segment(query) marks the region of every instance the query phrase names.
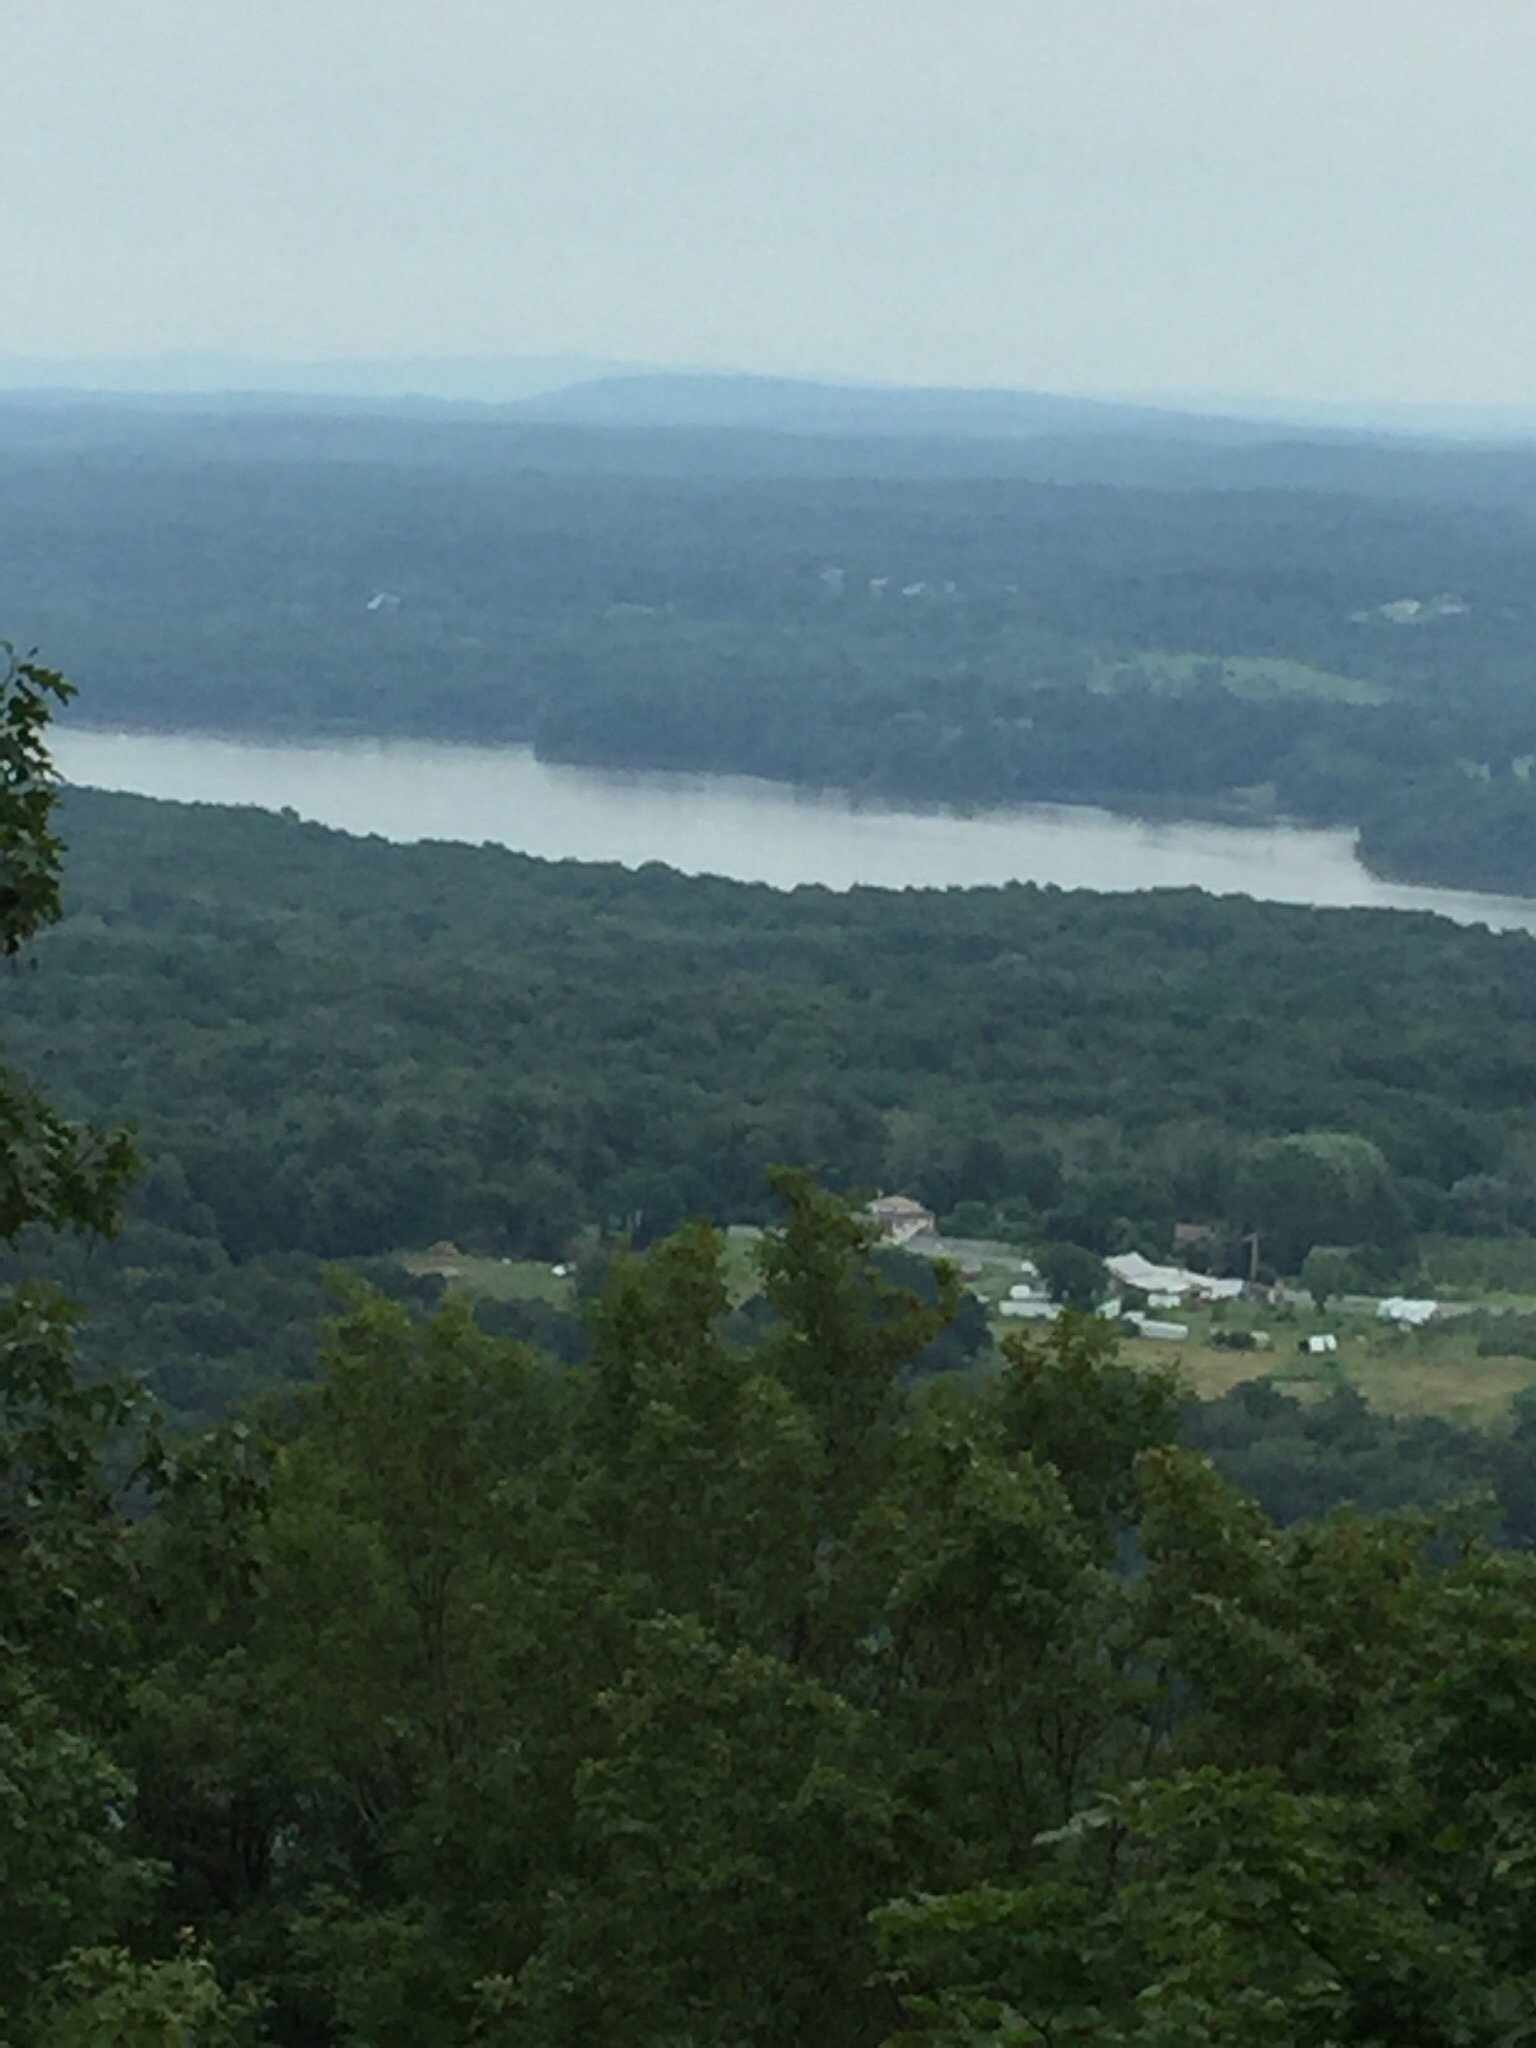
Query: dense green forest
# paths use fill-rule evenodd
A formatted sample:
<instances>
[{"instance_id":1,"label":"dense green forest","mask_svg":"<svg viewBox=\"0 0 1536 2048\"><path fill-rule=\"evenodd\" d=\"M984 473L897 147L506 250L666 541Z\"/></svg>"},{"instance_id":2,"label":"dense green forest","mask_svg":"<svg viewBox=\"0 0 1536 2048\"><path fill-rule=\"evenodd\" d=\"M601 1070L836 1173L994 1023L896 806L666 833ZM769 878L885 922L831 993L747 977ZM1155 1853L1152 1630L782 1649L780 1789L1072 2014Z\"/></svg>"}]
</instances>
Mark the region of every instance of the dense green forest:
<instances>
[{"instance_id":1,"label":"dense green forest","mask_svg":"<svg viewBox=\"0 0 1536 2048\"><path fill-rule=\"evenodd\" d=\"M1536 943L1415 915L1302 910L1182 892L1108 898L1028 887L962 892L798 891L531 859L494 849L358 840L284 816L71 792L63 809L71 850L67 920L4 985L7 1044L76 1113L134 1120L145 1172L116 1245L68 1251L68 1285L94 1306L102 1347L151 1377L178 1415L206 1419L311 1358L323 1260L387 1258L444 1239L491 1254L562 1260L603 1235L649 1239L700 1213L737 1223L767 1219L766 1167L788 1161L847 1191L899 1188L920 1195L960 1234L1166 1253L1178 1223L1207 1224L1217 1262L1245 1272L1254 1228L1267 1266L1294 1275L1315 1243L1355 1247L1365 1282L1411 1281L1419 1233L1524 1238L1536 1231ZM404 1274L377 1271L391 1292L411 1292Z\"/></svg>"},{"instance_id":2,"label":"dense green forest","mask_svg":"<svg viewBox=\"0 0 1536 2048\"><path fill-rule=\"evenodd\" d=\"M91 717L105 723L287 734L399 734L529 743L554 760L741 771L890 798L989 807L1051 797L1146 811L1351 824L1376 868L1413 879L1536 893L1536 709L1531 662L1536 556L1536 455L1370 443L1239 447L1106 436L1005 442L612 431L513 420L0 407L0 604L19 641L45 643L88 688Z\"/></svg>"},{"instance_id":3,"label":"dense green forest","mask_svg":"<svg viewBox=\"0 0 1536 2048\"><path fill-rule=\"evenodd\" d=\"M350 1280L309 1391L193 1441L168 1440L128 1379L77 1369L73 1311L43 1279L0 1290L0 2027L13 2048L742 2048L896 2048L1254 2048L1515 2048L1536 2009L1536 1571L1529 1553L1490 1548L1476 1497L1436 1517L1338 1512L1285 1530L1180 1441L1177 1383L1118 1363L1107 1327L1068 1313L1043 1338L1009 1337L1001 1370L978 1380L916 1370L959 1307L958 1275L941 1266L918 1293L891 1276L865 1222L803 1172L778 1169L757 1262L762 1308L748 1331L732 1313L721 1237L699 1222L611 1262L582 1364L558 1369L446 1306L427 1318ZM0 1237L111 1234L135 1161L112 1117L82 1125L14 1065L0 1068ZM23 665L0 691L0 953L22 956L58 916L61 848L44 740L57 677ZM256 889L247 832L335 857L339 842L272 820L212 819L233 838L126 888L196 905L205 944L228 943L216 878L242 873L270 929L304 921L291 860ZM61 986L64 1011L31 1010L36 1053L94 1000L79 942L112 955L112 905L99 896L13 986ZM1269 1425L1304 1436L1319 1463L1365 1454L1352 1412L1270 1412L1254 1389L1213 1423L1237 1454L1260 1455ZM162 812L75 802L71 830L146 834ZM418 930L385 889L395 962L431 961L435 902ZM125 1033L159 1031L151 973L113 996ZM674 878L556 874L579 888L674 889ZM1432 954L1439 926L1350 920L1351 935L1405 933ZM205 1064L197 1044L166 1045L186 1090ZM812 897L813 919L893 907ZM283 989L334 1029L326 990ZM206 978L171 999L206 1022ZM532 898L546 876L510 861L505 873ZM187 928L158 971L204 952ZM117 1038L120 1113L136 1080ZM1010 891L981 914L1042 907ZM280 973L277 942L251 964Z\"/></svg>"}]
</instances>

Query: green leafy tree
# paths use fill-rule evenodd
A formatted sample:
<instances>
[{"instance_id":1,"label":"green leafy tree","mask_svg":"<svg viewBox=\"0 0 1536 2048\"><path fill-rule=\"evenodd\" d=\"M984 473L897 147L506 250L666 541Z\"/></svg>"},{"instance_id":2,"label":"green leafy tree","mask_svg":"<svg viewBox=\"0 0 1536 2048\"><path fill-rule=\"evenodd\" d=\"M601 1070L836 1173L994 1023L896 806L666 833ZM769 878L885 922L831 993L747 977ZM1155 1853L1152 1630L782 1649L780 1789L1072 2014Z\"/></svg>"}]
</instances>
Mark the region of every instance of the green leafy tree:
<instances>
[{"instance_id":1,"label":"green leafy tree","mask_svg":"<svg viewBox=\"0 0 1536 2048\"><path fill-rule=\"evenodd\" d=\"M604 1730L576 1785L578 1868L555 1902L547 1941L508 1993L522 2032L545 2048L607 2040L633 2048L669 2048L680 2042L755 2041L767 2048L797 2048L808 2039L866 2040L888 2006L876 1987L866 1912L901 1867L902 1812L886 1781L877 1727L853 1706L780 1660L720 1646L692 1619L664 1619L642 1628L626 1678L604 1701Z\"/></svg>"},{"instance_id":2,"label":"green leafy tree","mask_svg":"<svg viewBox=\"0 0 1536 2048\"><path fill-rule=\"evenodd\" d=\"M1138 1462L1144 1452L1176 1439L1182 1397L1174 1368L1137 1370L1119 1360L1117 1335L1110 1325L1097 1317L1068 1313L1040 1336L1014 1330L1002 1342L1005 1370L998 1383L997 1400L1004 1440L1013 1453L1026 1452L1054 1471L1077 1512L1096 1537L1113 1548L1118 1526L1129 1517L1139 1498Z\"/></svg>"},{"instance_id":3,"label":"green leafy tree","mask_svg":"<svg viewBox=\"0 0 1536 2048\"><path fill-rule=\"evenodd\" d=\"M45 741L51 711L74 693L61 676L0 645L0 958L11 959L59 915L62 845L53 828L58 787ZM110 1232L117 1222L118 1200L132 1170L132 1153L125 1133L97 1133L61 1118L31 1084L9 1069L0 1068L0 1242L12 1241L29 1224Z\"/></svg>"},{"instance_id":4,"label":"green leafy tree","mask_svg":"<svg viewBox=\"0 0 1536 2048\"><path fill-rule=\"evenodd\" d=\"M109 1441L131 1416L132 1391L110 1379L82 1385L72 1359L73 1313L56 1289L0 1287L0 1631L15 1656L45 1661L59 1649L76 1690L83 1675L82 1637L109 1634L113 1623L105 1587L119 1538L102 1457ZM12 958L59 915L61 844L53 829L57 789L45 739L50 711L72 694L61 676L6 652L0 675L0 957ZM27 1080L0 1066L0 1243L11 1242L28 1226L108 1233L117 1226L120 1197L134 1164L126 1133L95 1133L61 1118Z\"/></svg>"},{"instance_id":5,"label":"green leafy tree","mask_svg":"<svg viewBox=\"0 0 1536 2048\"><path fill-rule=\"evenodd\" d=\"M802 1172L777 1169L769 1177L787 1212L782 1223L764 1233L757 1252L764 1299L778 1321L759 1349L760 1364L789 1392L809 1421L815 1448L816 1480L810 1518L816 1547L813 1564L785 1646L790 1659L833 1676L855 1652L864 1617L843 1597L849 1568L855 1561L848 1539L889 1458L909 1399L904 1381L955 1316L960 1277L947 1263L935 1262L935 1300L926 1301L890 1279L881 1266L876 1228Z\"/></svg>"},{"instance_id":6,"label":"green leafy tree","mask_svg":"<svg viewBox=\"0 0 1536 2048\"><path fill-rule=\"evenodd\" d=\"M612 1571L635 1578L636 1595L662 1612L691 1614L765 1648L783 1648L807 1597L817 1539L826 1450L810 1413L761 1355L727 1343L723 1329L730 1303L720 1237L703 1225L686 1227L642 1257L623 1256L611 1268L594 1316L590 1371L594 1460L588 1478L593 1511L609 1542Z\"/></svg>"},{"instance_id":7,"label":"green leafy tree","mask_svg":"<svg viewBox=\"0 0 1536 2048\"><path fill-rule=\"evenodd\" d=\"M1313 1245L1370 1245L1385 1251L1402 1251L1410 1238L1409 1218L1399 1186L1380 1148L1369 1139L1351 1133L1321 1132L1268 1139L1252 1147L1241 1167L1238 1198L1248 1225L1259 1231L1266 1256L1283 1271L1297 1272Z\"/></svg>"},{"instance_id":8,"label":"green leafy tree","mask_svg":"<svg viewBox=\"0 0 1536 2048\"><path fill-rule=\"evenodd\" d=\"M210 1956L194 1947L166 1960L143 1962L121 1947L80 1949L53 1973L46 1988L36 2048L257 2048L260 1999L253 1991L232 1995L221 1986Z\"/></svg>"},{"instance_id":9,"label":"green leafy tree","mask_svg":"<svg viewBox=\"0 0 1536 2048\"><path fill-rule=\"evenodd\" d=\"M1099 1647L1119 1595L1054 1469L1030 1454L1009 1449L993 1404L934 1402L914 1418L856 1538L870 1609L880 1620L867 1640L859 1692L881 1701L896 1754L912 1762L933 1828L935 1866L952 1856L960 1869L979 1861L1010 1868L1038 1829L1064 1821L1093 1772L1118 1703L1118 1684Z\"/></svg>"},{"instance_id":10,"label":"green leafy tree","mask_svg":"<svg viewBox=\"0 0 1536 2048\"><path fill-rule=\"evenodd\" d=\"M108 1938L142 1916L160 1872L132 1853L124 1836L133 1786L99 1740L69 1725L58 1708L9 1673L0 1714L0 1898L0 2019L7 2023L7 2039L24 2029L41 1982L75 1945Z\"/></svg>"},{"instance_id":11,"label":"green leafy tree","mask_svg":"<svg viewBox=\"0 0 1536 2048\"><path fill-rule=\"evenodd\" d=\"M503 1563L534 1539L539 1521L531 1475L550 1444L545 1390L539 1370L523 1353L481 1333L464 1303L452 1300L422 1325L401 1305L374 1297L360 1283L340 1281L347 1303L323 1342L318 1393L310 1427L276 1454L264 1543L273 1628L265 1652L293 1689L293 1738L354 1783L360 1812L370 1803L366 1788L458 1752L478 1727L498 1632L493 1619Z\"/></svg>"},{"instance_id":12,"label":"green leafy tree","mask_svg":"<svg viewBox=\"0 0 1536 2048\"><path fill-rule=\"evenodd\" d=\"M1039 1271L1052 1300L1084 1311L1093 1309L1104 1297L1108 1282L1107 1272L1101 1258L1083 1245L1062 1241L1042 1246L1035 1255Z\"/></svg>"},{"instance_id":13,"label":"green leafy tree","mask_svg":"<svg viewBox=\"0 0 1536 2048\"><path fill-rule=\"evenodd\" d=\"M176 1448L156 1492L156 1511L137 1532L136 1673L124 1750L136 1780L135 1837L171 1874L158 1902L156 1925L165 1944L189 1924L209 1934L269 1911L280 1864L279 1839L295 1829L305 1794L285 1716L273 1699L260 1628L266 1586L273 1437L262 1427L233 1422L206 1438Z\"/></svg>"},{"instance_id":14,"label":"green leafy tree","mask_svg":"<svg viewBox=\"0 0 1536 2048\"><path fill-rule=\"evenodd\" d=\"M1361 1289L1362 1279L1358 1263L1352 1252L1340 1247L1316 1245L1308 1252L1301 1269L1300 1277L1303 1285L1310 1292L1319 1311L1325 1311L1330 1301Z\"/></svg>"},{"instance_id":15,"label":"green leafy tree","mask_svg":"<svg viewBox=\"0 0 1536 2048\"><path fill-rule=\"evenodd\" d=\"M1434 1914L1433 1900L1394 1868L1386 1815L1369 1801L1292 1794L1269 1772L1228 1774L1207 1767L1111 1794L1039 1844L1039 1868L1029 1884L892 1907L877 1922L893 1980L903 1990L908 2025L892 2039L942 2048L1176 2048L1332 2048L1344 2041L1385 2048L1405 2040L1503 2042L1520 2008L1521 1985L1490 1982L1478 1944Z\"/></svg>"},{"instance_id":16,"label":"green leafy tree","mask_svg":"<svg viewBox=\"0 0 1536 2048\"><path fill-rule=\"evenodd\" d=\"M127 1843L132 1783L110 1757L105 1740L121 1702L127 1543L108 1454L132 1475L137 1460L120 1442L137 1410L131 1388L109 1379L83 1383L72 1355L75 1314L55 1289L33 1284L0 1290L0 1789L0 2016L24 2039L40 1982L73 1945L113 1935L144 1906L156 1873ZM0 676L0 955L11 959L59 914L60 843L52 829L56 789L45 742L49 714L70 692L60 676L9 654ZM133 1160L125 1134L96 1134L63 1120L25 1078L0 1067L0 1241L13 1241L27 1226L108 1233Z\"/></svg>"},{"instance_id":17,"label":"green leafy tree","mask_svg":"<svg viewBox=\"0 0 1536 2048\"><path fill-rule=\"evenodd\" d=\"M783 1222L765 1232L757 1251L764 1297L782 1327L766 1344L763 1357L813 1418L822 1446L821 1533L834 1538L847 1529L859 1493L903 1409L902 1377L953 1319L959 1302L960 1278L951 1266L936 1261L936 1298L930 1304L887 1278L878 1259L879 1231L800 1171L775 1169L768 1177L786 1212Z\"/></svg>"}]
</instances>

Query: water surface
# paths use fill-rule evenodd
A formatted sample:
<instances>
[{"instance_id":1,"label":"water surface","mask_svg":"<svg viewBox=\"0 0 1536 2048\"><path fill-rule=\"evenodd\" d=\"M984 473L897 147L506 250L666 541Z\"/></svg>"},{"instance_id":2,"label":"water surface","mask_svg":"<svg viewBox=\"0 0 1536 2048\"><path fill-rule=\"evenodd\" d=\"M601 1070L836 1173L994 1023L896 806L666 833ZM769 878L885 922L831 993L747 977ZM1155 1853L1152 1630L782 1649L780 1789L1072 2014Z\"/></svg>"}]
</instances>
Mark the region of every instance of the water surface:
<instances>
[{"instance_id":1,"label":"water surface","mask_svg":"<svg viewBox=\"0 0 1536 2048\"><path fill-rule=\"evenodd\" d=\"M384 740L298 745L183 734L101 732L65 726L54 732L54 757L72 783L169 799L293 809L309 820L403 842L429 839L498 844L541 857L669 866L787 888L804 883L901 888L994 885L1016 880L1108 891L1189 886L1283 903L1433 910L1460 922L1536 932L1536 901L1388 883L1361 867L1351 832L1284 827L1240 828L1189 822L1147 822L1081 806L1040 805L974 815L890 808L831 792L804 792L754 778L609 771L543 763L527 749Z\"/></svg>"}]
</instances>

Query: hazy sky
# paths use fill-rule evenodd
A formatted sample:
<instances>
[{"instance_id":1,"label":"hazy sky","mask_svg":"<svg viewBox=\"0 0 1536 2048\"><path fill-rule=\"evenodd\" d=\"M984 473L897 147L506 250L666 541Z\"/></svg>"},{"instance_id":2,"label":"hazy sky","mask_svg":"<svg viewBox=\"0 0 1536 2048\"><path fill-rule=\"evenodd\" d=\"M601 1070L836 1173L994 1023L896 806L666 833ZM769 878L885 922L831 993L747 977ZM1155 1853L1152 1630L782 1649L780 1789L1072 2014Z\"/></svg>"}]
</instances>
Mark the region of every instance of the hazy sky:
<instances>
[{"instance_id":1,"label":"hazy sky","mask_svg":"<svg viewBox=\"0 0 1536 2048\"><path fill-rule=\"evenodd\" d=\"M5 304L0 351L55 356L191 349L308 357L555 352L889 378L1093 390L1530 405L1536 391L1536 0L0 0L7 133L0 168Z\"/></svg>"}]
</instances>

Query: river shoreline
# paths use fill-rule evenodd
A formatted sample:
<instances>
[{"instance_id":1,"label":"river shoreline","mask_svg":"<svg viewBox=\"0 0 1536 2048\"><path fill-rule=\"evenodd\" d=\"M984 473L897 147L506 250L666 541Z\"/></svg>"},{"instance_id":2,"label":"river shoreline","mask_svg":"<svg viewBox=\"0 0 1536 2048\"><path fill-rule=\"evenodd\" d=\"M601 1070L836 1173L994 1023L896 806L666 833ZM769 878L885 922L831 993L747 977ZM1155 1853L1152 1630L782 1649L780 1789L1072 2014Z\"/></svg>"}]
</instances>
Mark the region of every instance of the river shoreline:
<instances>
[{"instance_id":1,"label":"river shoreline","mask_svg":"<svg viewBox=\"0 0 1536 2048\"><path fill-rule=\"evenodd\" d=\"M972 887L1024 881L1113 892L1184 886L1281 902L1433 912L1463 923L1536 932L1536 900L1395 881L1365 867L1353 831L1265 818L1154 816L1087 804L1033 804L1008 810L922 805L736 775L602 767L542 760L529 745L370 738L280 740L222 733L101 728L65 721L55 728L55 755L66 780L154 797L287 808L342 829L403 840L430 838L503 844L541 857L662 864L776 886Z\"/></svg>"},{"instance_id":2,"label":"river shoreline","mask_svg":"<svg viewBox=\"0 0 1536 2048\"><path fill-rule=\"evenodd\" d=\"M971 820L1004 820L1039 813L1081 813L1155 826L1214 826L1238 831L1344 833L1351 839L1358 864L1365 873L1383 884L1436 893L1484 897L1493 903L1536 906L1536 895L1488 888L1373 859L1358 825L1328 825L1285 811L1240 789L1200 802L1184 797L1159 798L1108 791L1077 796L1041 797L1014 804L957 800L829 782L789 781L728 767L683 767L609 762L541 750L535 737L513 734L500 738L446 735L432 731L383 733L367 727L340 724L321 731L299 732L283 725L175 726L150 721L129 726L71 722L62 729L101 739L140 736L169 740L201 739L233 745L307 751L337 748L390 748L411 746L525 754L544 766L618 778L642 777L662 785L670 777L683 784L705 780L781 791L797 799L831 799L857 811L882 811L893 815Z\"/></svg>"}]
</instances>

